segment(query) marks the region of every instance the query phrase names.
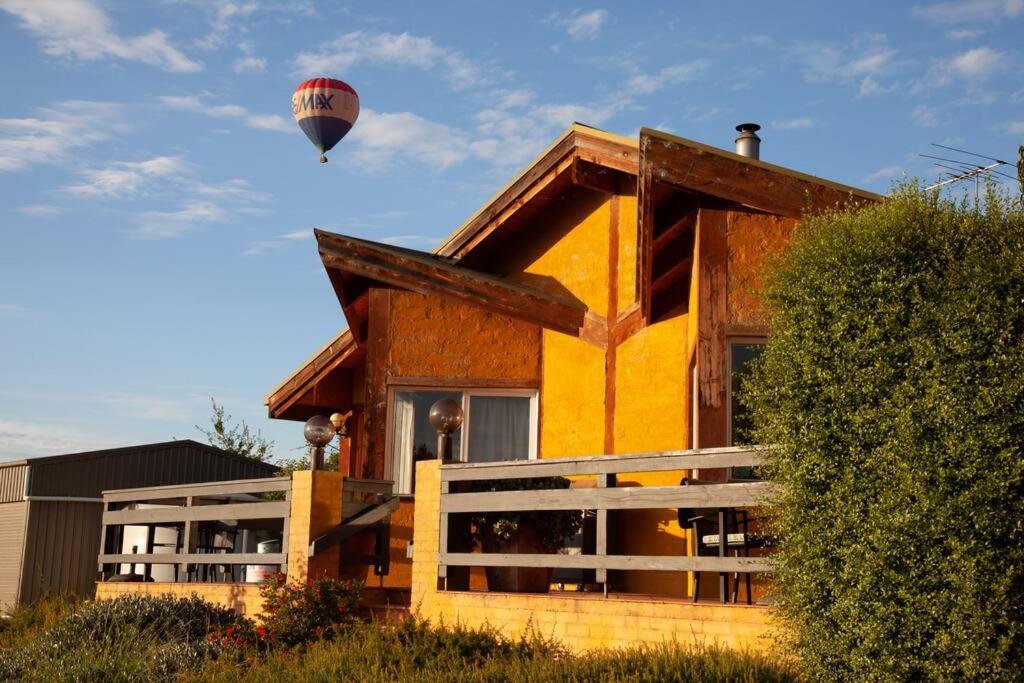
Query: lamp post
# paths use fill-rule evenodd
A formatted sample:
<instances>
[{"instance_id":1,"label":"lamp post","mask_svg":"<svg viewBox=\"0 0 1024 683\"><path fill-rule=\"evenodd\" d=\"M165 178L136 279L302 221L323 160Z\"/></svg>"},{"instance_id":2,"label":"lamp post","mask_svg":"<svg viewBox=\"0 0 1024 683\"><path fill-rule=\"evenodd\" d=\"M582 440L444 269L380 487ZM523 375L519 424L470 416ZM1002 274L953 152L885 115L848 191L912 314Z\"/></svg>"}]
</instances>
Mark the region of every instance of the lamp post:
<instances>
[{"instance_id":1,"label":"lamp post","mask_svg":"<svg viewBox=\"0 0 1024 683\"><path fill-rule=\"evenodd\" d=\"M310 470L317 470L323 469L324 459L324 448L334 437L336 433L335 428L328 417L323 415L315 415L307 420L304 427L304 435L309 447Z\"/></svg>"},{"instance_id":2,"label":"lamp post","mask_svg":"<svg viewBox=\"0 0 1024 683\"><path fill-rule=\"evenodd\" d=\"M437 457L443 461L452 461L452 440L451 435L461 427L464 417L461 405L453 399L447 398L439 400L432 405L429 411L429 420L431 424L438 432L438 442Z\"/></svg>"}]
</instances>

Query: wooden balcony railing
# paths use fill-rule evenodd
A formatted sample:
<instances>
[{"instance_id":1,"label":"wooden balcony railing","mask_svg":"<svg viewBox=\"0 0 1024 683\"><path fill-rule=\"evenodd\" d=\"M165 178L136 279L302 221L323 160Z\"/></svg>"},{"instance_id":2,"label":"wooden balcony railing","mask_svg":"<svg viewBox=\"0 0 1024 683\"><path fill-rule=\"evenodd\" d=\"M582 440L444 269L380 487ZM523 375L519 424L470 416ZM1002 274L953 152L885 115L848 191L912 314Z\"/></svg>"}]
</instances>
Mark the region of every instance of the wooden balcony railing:
<instances>
[{"instance_id":1,"label":"wooden balcony railing","mask_svg":"<svg viewBox=\"0 0 1024 683\"><path fill-rule=\"evenodd\" d=\"M98 569L102 575L108 567L125 564L143 566L148 577L152 565L178 565L187 575L194 566L277 565L286 572L290 505L291 479L284 477L273 478L202 483L107 491L103 492L103 508L100 553L98 557ZM281 531L281 553L234 552L232 547L209 549L197 548L198 525L203 522L231 521L238 526L271 526ZM148 553L114 552L121 547L120 539L125 526L143 526L149 529ZM153 553L154 530L160 527L177 529L174 552Z\"/></svg>"},{"instance_id":2,"label":"wooden balcony railing","mask_svg":"<svg viewBox=\"0 0 1024 683\"><path fill-rule=\"evenodd\" d=\"M618 475L670 471L719 470L736 467L753 467L763 464L763 457L757 448L731 447L624 455L472 464L464 463L446 464L440 467L440 541L438 574L441 579L448 577L448 567L484 566L568 568L594 570L596 582L607 586L609 570L739 573L771 572L771 560L764 557L727 557L727 537L719 533L722 546L719 556L676 556L611 554L610 549L610 515L619 510L682 508L738 509L759 507L772 495L773 484L762 481L727 481L697 485L616 487ZM451 552L449 544L450 515L462 513L541 511L546 510L592 510L596 512L596 541L594 554L536 554ZM459 493L453 483L462 482L561 476L576 478L590 475L597 478L596 487L559 489Z\"/></svg>"}]
</instances>

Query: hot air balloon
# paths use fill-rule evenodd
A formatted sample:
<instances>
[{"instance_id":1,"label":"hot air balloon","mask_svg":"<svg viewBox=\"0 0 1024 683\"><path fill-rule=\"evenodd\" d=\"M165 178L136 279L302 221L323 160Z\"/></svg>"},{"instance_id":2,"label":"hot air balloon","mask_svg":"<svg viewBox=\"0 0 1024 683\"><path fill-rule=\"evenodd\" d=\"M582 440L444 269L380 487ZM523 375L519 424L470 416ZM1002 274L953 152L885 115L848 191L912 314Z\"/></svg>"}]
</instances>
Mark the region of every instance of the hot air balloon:
<instances>
[{"instance_id":1,"label":"hot air balloon","mask_svg":"<svg viewBox=\"0 0 1024 683\"><path fill-rule=\"evenodd\" d=\"M325 153L334 147L349 131L354 124L359 114L359 98L354 89L343 81L323 77L307 80L298 86L292 96L292 104L294 117L305 134L321 152L320 163L327 163Z\"/></svg>"}]
</instances>

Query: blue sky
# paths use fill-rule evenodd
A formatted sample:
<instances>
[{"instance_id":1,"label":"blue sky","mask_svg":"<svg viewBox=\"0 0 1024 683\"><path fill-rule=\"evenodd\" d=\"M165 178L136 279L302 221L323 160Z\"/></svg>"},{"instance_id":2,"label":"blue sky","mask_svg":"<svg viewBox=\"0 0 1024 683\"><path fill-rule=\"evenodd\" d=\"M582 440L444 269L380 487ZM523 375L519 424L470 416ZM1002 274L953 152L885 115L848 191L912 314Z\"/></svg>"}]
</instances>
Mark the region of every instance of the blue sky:
<instances>
[{"instance_id":1,"label":"blue sky","mask_svg":"<svg viewBox=\"0 0 1024 683\"><path fill-rule=\"evenodd\" d=\"M193 425L207 421L211 395L277 442L279 455L292 455L302 442L300 424L266 420L261 397L343 325L342 314L317 258L312 226L427 249L453 229L574 119L630 136L645 125L731 149L736 122L761 122L763 159L880 192L902 173L932 177L937 171L917 155L935 141L1011 159L1024 138L1024 0L966 0L962 2L784 3L460 4L234 0L0 0L0 410L0 459L198 435ZM297 82L318 74L342 78L357 88L363 105L359 121L325 166L291 119L290 95Z\"/></svg>"}]
</instances>

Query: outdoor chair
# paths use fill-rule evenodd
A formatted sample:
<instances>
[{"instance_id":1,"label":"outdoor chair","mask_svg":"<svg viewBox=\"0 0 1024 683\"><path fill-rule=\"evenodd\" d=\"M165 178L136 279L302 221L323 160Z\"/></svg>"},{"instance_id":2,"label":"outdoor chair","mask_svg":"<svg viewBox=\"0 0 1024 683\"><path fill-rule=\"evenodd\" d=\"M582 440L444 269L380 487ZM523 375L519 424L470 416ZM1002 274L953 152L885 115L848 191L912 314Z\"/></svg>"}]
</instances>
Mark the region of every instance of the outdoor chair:
<instances>
[{"instance_id":1,"label":"outdoor chair","mask_svg":"<svg viewBox=\"0 0 1024 683\"><path fill-rule=\"evenodd\" d=\"M739 508L705 509L682 508L677 511L680 528L690 528L694 539L696 557L724 557L731 551L733 557L750 557L750 549L770 547L774 543L770 537L751 532L751 524L760 520L751 518L747 510ZM727 603L729 596L729 573L721 572L720 576L720 598L722 603ZM752 604L752 581L750 572L744 572L743 576L746 592L746 604ZM734 572L731 599L734 604L738 602L740 579L740 572ZM702 572L694 571L693 603L699 600ZM723 482L695 480L685 476L679 484L684 486L695 485L718 484ZM724 553L720 535L724 531L725 536Z\"/></svg>"}]
</instances>

